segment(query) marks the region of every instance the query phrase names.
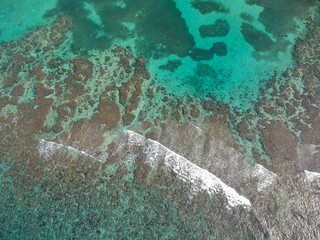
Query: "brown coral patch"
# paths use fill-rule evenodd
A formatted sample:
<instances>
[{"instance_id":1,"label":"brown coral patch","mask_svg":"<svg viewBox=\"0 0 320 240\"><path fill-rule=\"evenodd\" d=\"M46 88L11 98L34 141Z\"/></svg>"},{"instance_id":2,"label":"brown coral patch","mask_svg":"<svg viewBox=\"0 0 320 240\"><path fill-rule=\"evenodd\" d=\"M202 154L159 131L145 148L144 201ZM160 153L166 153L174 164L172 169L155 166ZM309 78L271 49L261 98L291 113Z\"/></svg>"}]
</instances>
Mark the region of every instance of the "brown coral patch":
<instances>
[{"instance_id":1,"label":"brown coral patch","mask_svg":"<svg viewBox=\"0 0 320 240\"><path fill-rule=\"evenodd\" d=\"M135 73L139 75L145 79L150 79L150 73L146 71L145 61L143 57L140 57L136 59L136 61L134 65L135 69Z\"/></svg>"},{"instance_id":2,"label":"brown coral patch","mask_svg":"<svg viewBox=\"0 0 320 240\"><path fill-rule=\"evenodd\" d=\"M262 136L261 141L265 150L273 159L278 158L283 158L293 160L296 156L296 148L298 140L297 136L281 123L275 121L270 124L264 124L265 129L262 130Z\"/></svg>"},{"instance_id":3,"label":"brown coral patch","mask_svg":"<svg viewBox=\"0 0 320 240\"><path fill-rule=\"evenodd\" d=\"M131 114L133 113L127 112L129 113L124 114L122 118L125 125L130 125L133 121L135 119L135 115Z\"/></svg>"},{"instance_id":4,"label":"brown coral patch","mask_svg":"<svg viewBox=\"0 0 320 240\"><path fill-rule=\"evenodd\" d=\"M53 127L52 130L56 133L58 133L62 131L63 129L62 124L61 126L61 122L57 122Z\"/></svg>"},{"instance_id":5,"label":"brown coral patch","mask_svg":"<svg viewBox=\"0 0 320 240\"><path fill-rule=\"evenodd\" d=\"M1 43L2 48L3 47L7 47L8 46L8 42L4 41Z\"/></svg>"},{"instance_id":6,"label":"brown coral patch","mask_svg":"<svg viewBox=\"0 0 320 240\"><path fill-rule=\"evenodd\" d=\"M25 87L24 89L23 85L17 85L16 88L15 86L11 92L11 95L14 96L23 96L25 91Z\"/></svg>"},{"instance_id":7,"label":"brown coral patch","mask_svg":"<svg viewBox=\"0 0 320 240\"><path fill-rule=\"evenodd\" d=\"M14 85L14 84L19 82L21 79L22 78L17 76L15 77L10 76L6 79L5 84L6 86L10 86Z\"/></svg>"},{"instance_id":8,"label":"brown coral patch","mask_svg":"<svg viewBox=\"0 0 320 240\"><path fill-rule=\"evenodd\" d=\"M29 130L33 133L37 133L43 126L43 124L50 109L53 103L53 99L51 98L44 98L41 102L37 107L33 109L32 114L31 112L32 121L33 122L29 123ZM23 124L24 123L20 124L23 125Z\"/></svg>"},{"instance_id":9,"label":"brown coral patch","mask_svg":"<svg viewBox=\"0 0 320 240\"><path fill-rule=\"evenodd\" d=\"M196 118L200 116L200 111L198 107L197 106L193 106L190 113L192 117L195 117Z\"/></svg>"},{"instance_id":10,"label":"brown coral patch","mask_svg":"<svg viewBox=\"0 0 320 240\"><path fill-rule=\"evenodd\" d=\"M74 77L76 80L80 81L84 81L92 78L93 70L92 72L93 67L93 63L88 60L89 59L83 58L81 59L74 59L71 61L74 65L75 70Z\"/></svg>"},{"instance_id":11,"label":"brown coral patch","mask_svg":"<svg viewBox=\"0 0 320 240\"><path fill-rule=\"evenodd\" d=\"M9 103L9 97L7 96L0 98L0 112L2 109L3 108Z\"/></svg>"},{"instance_id":12,"label":"brown coral patch","mask_svg":"<svg viewBox=\"0 0 320 240\"><path fill-rule=\"evenodd\" d=\"M245 136L250 134L251 132L250 128L249 130L249 125L247 121L243 120L238 124L238 125L237 129L241 137L245 137Z\"/></svg>"},{"instance_id":13,"label":"brown coral patch","mask_svg":"<svg viewBox=\"0 0 320 240\"><path fill-rule=\"evenodd\" d=\"M103 144L104 140L103 134L106 126L93 122L88 119L79 119L73 126L70 134L62 135L58 140L58 141L73 147L95 155L99 147Z\"/></svg>"},{"instance_id":14,"label":"brown coral patch","mask_svg":"<svg viewBox=\"0 0 320 240\"><path fill-rule=\"evenodd\" d=\"M117 126L119 121L120 121L120 110L118 106L114 101L102 100L101 100L99 104L99 107L100 113L94 113L91 120L94 122L102 124L106 124L108 129L111 129Z\"/></svg>"},{"instance_id":15,"label":"brown coral patch","mask_svg":"<svg viewBox=\"0 0 320 240\"><path fill-rule=\"evenodd\" d=\"M118 88L119 94L119 101L123 106L127 101L128 95L125 87L123 86L122 86Z\"/></svg>"},{"instance_id":16,"label":"brown coral patch","mask_svg":"<svg viewBox=\"0 0 320 240\"><path fill-rule=\"evenodd\" d=\"M179 112L177 111L176 110L173 114L176 120L179 121L181 120L181 116Z\"/></svg>"},{"instance_id":17,"label":"brown coral patch","mask_svg":"<svg viewBox=\"0 0 320 240\"><path fill-rule=\"evenodd\" d=\"M57 109L57 110L59 114L60 119L66 118L65 117L69 114L68 110L68 106L67 104L64 104L60 105Z\"/></svg>"},{"instance_id":18,"label":"brown coral patch","mask_svg":"<svg viewBox=\"0 0 320 240\"><path fill-rule=\"evenodd\" d=\"M131 73L132 71L132 67L130 65L130 61L132 58L133 57L129 55L125 55L120 57L120 61L122 64L124 68L126 73Z\"/></svg>"},{"instance_id":19,"label":"brown coral patch","mask_svg":"<svg viewBox=\"0 0 320 240\"><path fill-rule=\"evenodd\" d=\"M205 101L203 104L203 108L207 111L215 111L216 109L216 107L214 103L210 101Z\"/></svg>"},{"instance_id":20,"label":"brown coral patch","mask_svg":"<svg viewBox=\"0 0 320 240\"><path fill-rule=\"evenodd\" d=\"M37 65L37 66L30 70L30 73L34 75L40 80L42 81L43 80L46 78L46 74L43 72L42 67L41 65Z\"/></svg>"},{"instance_id":21,"label":"brown coral patch","mask_svg":"<svg viewBox=\"0 0 320 240\"><path fill-rule=\"evenodd\" d=\"M320 133L319 135L320 127L320 117L315 117L311 122L311 128L306 125L300 125L301 135L302 141L305 143L309 143L318 145L319 143L320 145Z\"/></svg>"},{"instance_id":22,"label":"brown coral patch","mask_svg":"<svg viewBox=\"0 0 320 240\"><path fill-rule=\"evenodd\" d=\"M77 102L73 100L71 100L71 102L70 100L68 104L69 108L76 108L77 106Z\"/></svg>"},{"instance_id":23,"label":"brown coral patch","mask_svg":"<svg viewBox=\"0 0 320 240\"><path fill-rule=\"evenodd\" d=\"M47 96L53 93L54 91L50 89L43 87L45 86L41 83L36 83L35 85L36 95L36 99L35 99L37 104L41 104L42 100L43 102L46 95Z\"/></svg>"}]
</instances>

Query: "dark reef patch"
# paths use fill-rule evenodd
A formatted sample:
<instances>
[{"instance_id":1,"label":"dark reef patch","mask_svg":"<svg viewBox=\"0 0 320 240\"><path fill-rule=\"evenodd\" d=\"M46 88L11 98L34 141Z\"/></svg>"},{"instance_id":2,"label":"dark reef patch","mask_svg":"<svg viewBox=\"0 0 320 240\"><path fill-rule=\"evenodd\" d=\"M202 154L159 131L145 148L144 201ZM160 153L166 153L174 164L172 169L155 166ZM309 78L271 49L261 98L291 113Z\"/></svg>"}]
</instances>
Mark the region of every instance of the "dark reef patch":
<instances>
[{"instance_id":1,"label":"dark reef patch","mask_svg":"<svg viewBox=\"0 0 320 240\"><path fill-rule=\"evenodd\" d=\"M209 50L197 48L195 48L190 51L190 56L194 61L209 60L213 58L214 53L212 49Z\"/></svg>"},{"instance_id":2,"label":"dark reef patch","mask_svg":"<svg viewBox=\"0 0 320 240\"><path fill-rule=\"evenodd\" d=\"M243 20L248 22L251 23L254 21L254 18L251 14L244 12L240 14L240 16Z\"/></svg>"},{"instance_id":3,"label":"dark reef patch","mask_svg":"<svg viewBox=\"0 0 320 240\"><path fill-rule=\"evenodd\" d=\"M217 77L217 74L211 66L207 64L201 63L200 63L196 65L198 66L197 67L195 72L197 76L202 77L209 77L213 78L213 79Z\"/></svg>"},{"instance_id":4,"label":"dark reef patch","mask_svg":"<svg viewBox=\"0 0 320 240\"><path fill-rule=\"evenodd\" d=\"M137 33L140 39L137 43L138 49L144 56L149 57L153 55L156 48L161 46L164 53L173 53L181 57L186 56L188 52L195 44L192 35L190 35L186 24L174 2L170 0L157 1L153 0L149 0L123 1L123 7L117 5L117 1L113 1L92 0L87 2L93 6L97 14L100 18L101 24L98 24L88 18L90 12L84 8L84 6L75 0L68 1L64 0L59 0L56 9L50 11L45 15L48 17L62 14L70 18L73 22L72 29L74 40L73 51L80 50L84 53L92 49L106 49L111 46L113 39L127 40L134 37ZM127 28L124 23L129 23L135 25L135 33Z\"/></svg>"},{"instance_id":5,"label":"dark reef patch","mask_svg":"<svg viewBox=\"0 0 320 240\"><path fill-rule=\"evenodd\" d=\"M291 32L295 32L297 28L294 18L298 18L303 19L306 17L307 10L317 2L316 0L247 0L247 4L258 5L264 8L262 12L259 17L259 21L264 25L267 31L277 37L281 37L283 33Z\"/></svg>"},{"instance_id":6,"label":"dark reef patch","mask_svg":"<svg viewBox=\"0 0 320 240\"><path fill-rule=\"evenodd\" d=\"M199 27L199 31L202 38L215 37L220 37L225 36L229 33L230 29L230 26L226 20L222 19L217 19L214 24L210 25L202 25Z\"/></svg>"},{"instance_id":7,"label":"dark reef patch","mask_svg":"<svg viewBox=\"0 0 320 240\"><path fill-rule=\"evenodd\" d=\"M203 14L207 14L212 12L227 13L229 12L229 9L225 7L222 3L213 1L202 1L196 0L192 2L192 7L196 9L202 13Z\"/></svg>"},{"instance_id":8,"label":"dark reef patch","mask_svg":"<svg viewBox=\"0 0 320 240\"><path fill-rule=\"evenodd\" d=\"M179 60L170 60L165 64L160 66L159 69L162 70L173 72L182 64L181 60L177 59Z\"/></svg>"},{"instance_id":9,"label":"dark reef patch","mask_svg":"<svg viewBox=\"0 0 320 240\"><path fill-rule=\"evenodd\" d=\"M272 47L274 43L270 38L268 35L261 31L256 29L250 24L246 23L242 23L241 29L241 33L242 33L246 41L252 46L253 46L256 51L268 51Z\"/></svg>"},{"instance_id":10,"label":"dark reef patch","mask_svg":"<svg viewBox=\"0 0 320 240\"><path fill-rule=\"evenodd\" d=\"M228 52L226 44L222 42L216 42L218 43L214 43L211 49L214 53L215 54L218 56L226 56Z\"/></svg>"}]
</instances>

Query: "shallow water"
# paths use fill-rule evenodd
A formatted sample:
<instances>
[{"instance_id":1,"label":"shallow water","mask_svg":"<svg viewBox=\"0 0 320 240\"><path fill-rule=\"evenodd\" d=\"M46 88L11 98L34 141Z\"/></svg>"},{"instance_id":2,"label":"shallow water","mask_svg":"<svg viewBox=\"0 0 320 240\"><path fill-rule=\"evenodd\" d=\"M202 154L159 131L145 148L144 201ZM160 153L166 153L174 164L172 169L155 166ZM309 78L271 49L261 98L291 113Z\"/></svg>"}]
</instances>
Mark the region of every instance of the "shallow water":
<instances>
[{"instance_id":1,"label":"shallow water","mask_svg":"<svg viewBox=\"0 0 320 240\"><path fill-rule=\"evenodd\" d=\"M317 103L307 105L311 118L302 118L305 103L317 99L303 95L314 82L304 85L300 72L308 76L317 74L317 61L309 72L302 66L300 52L295 51L307 34L306 22L310 23L317 14L316 1L304 0L160 0L87 0L49 0L41 3L37 0L11 1L0 0L0 137L2 141L0 145L0 239L165 239L270 239L269 235L282 236L270 220L279 216L286 216L291 196L276 189L282 172L290 172L291 162L285 162L287 151L286 144L297 140L302 131L299 127L314 124L312 112ZM266 125L276 119L288 125L270 129L269 135ZM292 101L297 110L289 120L287 107ZM276 101L277 107L271 108L275 90L284 92ZM269 146L264 143L278 135L280 140ZM273 161L280 164L279 168L267 165ZM268 101L264 110L259 110L264 100ZM268 204L268 209L260 206L262 200ZM309 142L316 148L317 141L313 139ZM280 152L283 156L273 159Z\"/></svg>"},{"instance_id":2,"label":"shallow water","mask_svg":"<svg viewBox=\"0 0 320 240\"><path fill-rule=\"evenodd\" d=\"M180 96L193 95L203 98L212 95L218 100L239 108L243 110L250 108L259 95L259 89L264 88L269 78L277 72L281 73L287 68L294 64L291 55L295 41L299 37L303 37L305 30L303 22L315 1L227 1L221 2L193 0L183 1L176 0L154 1L141 0L135 1L101 1L97 0L82 2L76 0L68 1L58 1L46 1L46 4L39 6L33 1L25 1L18 3L3 3L0 20L2 26L0 40L10 40L20 38L23 34L46 22L51 18L58 15L64 15L70 17L72 21L73 42L71 51L79 51L85 54L94 49L108 49L115 45L130 46L147 58L149 71L156 76L159 85L165 87L167 92Z\"/></svg>"}]
</instances>

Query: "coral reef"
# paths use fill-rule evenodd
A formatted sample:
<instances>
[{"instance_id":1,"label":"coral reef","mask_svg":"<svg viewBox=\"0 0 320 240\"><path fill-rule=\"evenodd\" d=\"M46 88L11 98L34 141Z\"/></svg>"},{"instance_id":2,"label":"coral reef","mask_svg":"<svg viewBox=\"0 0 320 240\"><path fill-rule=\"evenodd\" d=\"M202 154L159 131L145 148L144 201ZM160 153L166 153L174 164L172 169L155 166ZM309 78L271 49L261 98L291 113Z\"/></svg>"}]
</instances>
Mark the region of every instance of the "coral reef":
<instances>
[{"instance_id":1,"label":"coral reef","mask_svg":"<svg viewBox=\"0 0 320 240\"><path fill-rule=\"evenodd\" d=\"M147 239L270 239L317 239L320 235L318 228L320 203L317 197L319 185L319 133L320 121L319 114L320 70L319 65L320 31L318 18L309 21L307 38L296 43L294 54L297 64L283 73L275 75L252 109L245 112L218 101L211 95L202 100L192 95L176 96L160 85L155 76L148 72L148 61L130 47L113 46L110 50L96 50L87 55L69 51L72 44L72 22L62 15L50 25L39 28L17 41L1 43L0 56L2 76L0 102L0 148L6 151L0 151L1 198L0 203L0 238L102 238L115 239L124 238ZM203 14L217 10L218 5L195 1L193 5ZM209 51L211 55L224 56L227 52L225 44L217 42ZM180 62L168 62L164 69L178 68Z\"/></svg>"}]
</instances>

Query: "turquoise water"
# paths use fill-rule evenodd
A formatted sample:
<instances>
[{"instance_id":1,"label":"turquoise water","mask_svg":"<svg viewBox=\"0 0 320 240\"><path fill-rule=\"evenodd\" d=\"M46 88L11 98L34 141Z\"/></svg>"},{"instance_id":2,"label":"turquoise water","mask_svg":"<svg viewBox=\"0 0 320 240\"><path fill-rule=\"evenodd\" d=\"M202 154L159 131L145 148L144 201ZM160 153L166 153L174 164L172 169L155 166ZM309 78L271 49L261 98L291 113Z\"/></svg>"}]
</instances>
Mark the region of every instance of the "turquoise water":
<instances>
[{"instance_id":1,"label":"turquoise water","mask_svg":"<svg viewBox=\"0 0 320 240\"><path fill-rule=\"evenodd\" d=\"M33 30L37 27L45 24L49 21L43 18L44 14L49 10L55 7L57 3L57 0L50 0L43 2L40 5L38 0L31 0L25 1L21 0L13 1L8 1L2 0L0 3L0 41L6 41L15 40L21 38L25 34Z\"/></svg>"},{"instance_id":2,"label":"turquoise water","mask_svg":"<svg viewBox=\"0 0 320 240\"><path fill-rule=\"evenodd\" d=\"M73 44L72 51L76 50L85 54L94 49L107 49L115 45L130 46L148 59L149 70L152 74L157 76L158 84L166 88L167 93L173 93L178 96L193 95L204 98L211 94L218 100L245 110L250 108L259 95L259 89L264 87L270 77L276 73L280 73L293 64L291 54L295 39L302 36L305 30L302 21L307 16L309 7L313 5L313 1L230 1L173 0L155 1L140 0L134 1L104 1L94 0L82 2L76 0L66 1L48 1L40 5L31 0L12 3L2 2L2 9L0 18L1 28L0 41L20 38L23 34L48 21L53 17L59 15L66 15L72 19ZM180 64L174 64L167 70L166 66L172 62Z\"/></svg>"},{"instance_id":3,"label":"turquoise water","mask_svg":"<svg viewBox=\"0 0 320 240\"><path fill-rule=\"evenodd\" d=\"M147 146L129 145L137 139L120 139L119 134L130 128L142 135L152 133L150 125L158 127L158 122L175 119L179 125L180 113L198 131L203 131L190 120L201 119L200 110L207 108L206 116L213 116L216 110L215 104L224 111L221 102L244 112L254 106L261 92L273 77L296 64L292 55L296 40L305 36L306 30L304 23L316 1L304 0L121 0L50 0L44 1L30 0L8 1L0 0L0 71L2 77L0 84L0 228L0 239L249 239L269 239L267 230L263 228L255 213L240 205L235 207L227 205L226 194L208 194L209 190L193 195L197 188L206 187L206 177L213 178L206 170L200 171L202 179L190 168L177 177L181 167L170 162L177 155L160 144L150 150ZM207 134L222 132L223 138L231 141L227 132L218 121ZM174 118L163 111L161 104L178 113ZM152 168L150 162L157 160L160 167ZM202 100L216 99L205 106ZM165 160L172 164L171 169L164 165ZM217 142L217 148L224 148L224 144ZM46 142L46 149L41 149L41 143ZM193 140L184 139L188 144ZM168 151L160 154L157 150Z\"/></svg>"}]
</instances>

